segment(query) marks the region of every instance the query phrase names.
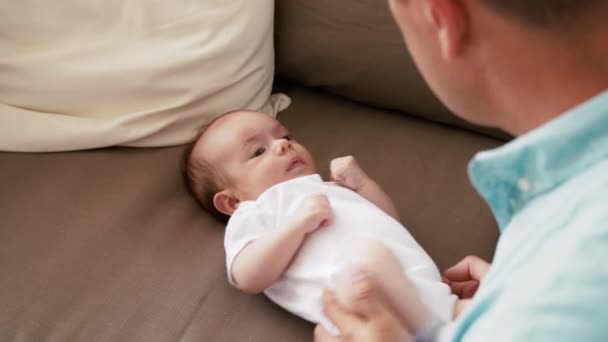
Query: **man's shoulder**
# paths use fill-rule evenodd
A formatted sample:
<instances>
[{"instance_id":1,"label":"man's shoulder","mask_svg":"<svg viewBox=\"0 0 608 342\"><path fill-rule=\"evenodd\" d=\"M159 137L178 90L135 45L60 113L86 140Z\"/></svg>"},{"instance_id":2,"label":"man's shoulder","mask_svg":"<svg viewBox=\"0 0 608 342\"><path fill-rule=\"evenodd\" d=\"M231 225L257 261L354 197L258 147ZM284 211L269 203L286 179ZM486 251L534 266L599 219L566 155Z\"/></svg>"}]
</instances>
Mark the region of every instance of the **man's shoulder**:
<instances>
[{"instance_id":1,"label":"man's shoulder","mask_svg":"<svg viewBox=\"0 0 608 342\"><path fill-rule=\"evenodd\" d=\"M567 236L567 232L572 231L571 239L583 241L588 234L596 235L599 227L608 231L608 158L585 167L585 169L569 178L540 200L534 211L531 215L538 219L537 223L547 226L539 229L552 235L560 231Z\"/></svg>"},{"instance_id":2,"label":"man's shoulder","mask_svg":"<svg viewBox=\"0 0 608 342\"><path fill-rule=\"evenodd\" d=\"M608 325L604 324L608 313L608 292L606 286L608 271L604 264L608 256L608 160L602 160L586 167L534 203L529 211L513 223L514 227L509 228L498 247L491 271L485 279L467 313L457 325L453 340L488 341L603 341L608 335ZM499 323L510 328L502 329L498 335L496 327Z\"/></svg>"},{"instance_id":3,"label":"man's shoulder","mask_svg":"<svg viewBox=\"0 0 608 342\"><path fill-rule=\"evenodd\" d=\"M585 170L570 178L564 185L581 203L577 205L579 206L583 204L590 208L600 207L608 208L608 159L603 159L587 167Z\"/></svg>"}]
</instances>

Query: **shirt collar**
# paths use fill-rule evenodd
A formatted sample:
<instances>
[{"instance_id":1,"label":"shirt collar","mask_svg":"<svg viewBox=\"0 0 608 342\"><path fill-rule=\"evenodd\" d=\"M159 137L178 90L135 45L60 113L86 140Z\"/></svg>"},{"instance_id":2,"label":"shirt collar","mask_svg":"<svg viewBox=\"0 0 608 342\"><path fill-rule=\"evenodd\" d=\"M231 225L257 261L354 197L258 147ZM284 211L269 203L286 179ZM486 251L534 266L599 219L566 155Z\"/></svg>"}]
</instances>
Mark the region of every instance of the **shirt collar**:
<instances>
[{"instance_id":1,"label":"shirt collar","mask_svg":"<svg viewBox=\"0 0 608 342\"><path fill-rule=\"evenodd\" d=\"M578 174L600 160L608 158L608 89L582 104L566 112L555 119L499 148L478 153L469 164L469 175L473 184L492 209L500 229L504 230L515 214L536 197L551 190L569 178Z\"/></svg>"}]
</instances>

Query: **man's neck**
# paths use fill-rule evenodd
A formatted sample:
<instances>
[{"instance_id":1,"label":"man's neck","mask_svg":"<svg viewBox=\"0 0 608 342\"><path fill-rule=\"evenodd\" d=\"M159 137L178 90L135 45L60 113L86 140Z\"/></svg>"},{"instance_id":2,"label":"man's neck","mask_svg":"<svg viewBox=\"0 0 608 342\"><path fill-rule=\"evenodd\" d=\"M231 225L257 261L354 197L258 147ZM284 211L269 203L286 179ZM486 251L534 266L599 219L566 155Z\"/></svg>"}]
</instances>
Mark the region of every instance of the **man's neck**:
<instances>
[{"instance_id":1,"label":"man's neck","mask_svg":"<svg viewBox=\"0 0 608 342\"><path fill-rule=\"evenodd\" d=\"M512 106L514 114L510 118L509 122L505 122L503 126L507 131L516 136L522 135L541 126L546 123L560 116L569 110L583 103L604 90L608 89L608 83L592 82L583 78L564 78L541 88L537 88L537 91L531 91L526 94L519 94L518 100L516 105Z\"/></svg>"}]
</instances>

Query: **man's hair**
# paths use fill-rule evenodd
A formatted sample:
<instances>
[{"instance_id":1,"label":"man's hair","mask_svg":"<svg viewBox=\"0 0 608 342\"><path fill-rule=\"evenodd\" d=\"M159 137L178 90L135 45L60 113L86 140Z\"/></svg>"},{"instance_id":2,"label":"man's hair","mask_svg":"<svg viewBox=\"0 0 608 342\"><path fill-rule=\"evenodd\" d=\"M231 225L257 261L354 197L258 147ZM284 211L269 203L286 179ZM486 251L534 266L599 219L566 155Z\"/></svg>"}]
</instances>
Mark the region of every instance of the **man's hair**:
<instances>
[{"instance_id":1,"label":"man's hair","mask_svg":"<svg viewBox=\"0 0 608 342\"><path fill-rule=\"evenodd\" d=\"M604 15L607 12L595 13L595 10L599 8L606 9L606 0L483 0L488 6L494 9L499 13L507 15L516 18L525 23L551 29L565 29L563 30L575 29L590 20L595 22L605 20Z\"/></svg>"},{"instance_id":2,"label":"man's hair","mask_svg":"<svg viewBox=\"0 0 608 342\"><path fill-rule=\"evenodd\" d=\"M215 194L223 190L225 183L223 180L221 172L207 161L201 156L196 157L192 154L198 140L202 137L209 125L202 127L194 142L186 149L184 156L185 180L190 193L197 199L201 206L215 216L219 220L223 222L228 222L229 216L222 213L215 207L213 200Z\"/></svg>"}]
</instances>

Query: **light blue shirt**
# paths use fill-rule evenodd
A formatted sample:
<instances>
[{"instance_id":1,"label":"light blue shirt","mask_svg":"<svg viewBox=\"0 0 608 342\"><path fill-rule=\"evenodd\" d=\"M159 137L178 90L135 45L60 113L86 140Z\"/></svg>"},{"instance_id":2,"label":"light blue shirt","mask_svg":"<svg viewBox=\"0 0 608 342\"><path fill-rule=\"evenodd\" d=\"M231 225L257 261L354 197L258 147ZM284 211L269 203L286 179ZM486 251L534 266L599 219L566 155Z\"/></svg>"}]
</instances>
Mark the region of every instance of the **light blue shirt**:
<instances>
[{"instance_id":1,"label":"light blue shirt","mask_svg":"<svg viewBox=\"0 0 608 342\"><path fill-rule=\"evenodd\" d=\"M490 206L498 223L501 233L491 269L478 290L470 306L455 324L451 341L499 342L504 341L538 341L557 342L608 341L608 90L600 94L539 128L532 131L499 148L477 154L469 166L469 175L474 185Z\"/></svg>"}]
</instances>

